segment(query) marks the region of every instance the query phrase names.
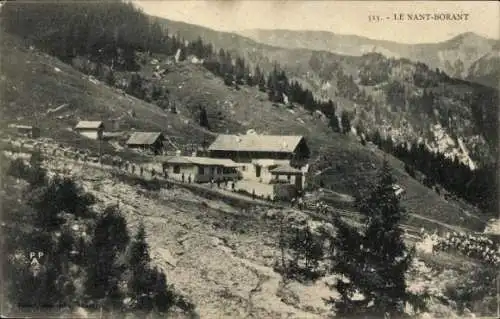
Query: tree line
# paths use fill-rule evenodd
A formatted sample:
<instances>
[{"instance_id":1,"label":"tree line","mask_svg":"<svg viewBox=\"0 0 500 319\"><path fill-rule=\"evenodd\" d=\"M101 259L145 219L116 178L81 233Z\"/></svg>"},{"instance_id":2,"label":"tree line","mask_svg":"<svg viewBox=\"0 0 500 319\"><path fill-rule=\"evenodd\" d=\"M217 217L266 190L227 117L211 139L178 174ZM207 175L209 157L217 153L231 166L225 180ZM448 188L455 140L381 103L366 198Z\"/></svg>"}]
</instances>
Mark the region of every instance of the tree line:
<instances>
[{"instance_id":1,"label":"tree line","mask_svg":"<svg viewBox=\"0 0 500 319\"><path fill-rule=\"evenodd\" d=\"M336 106L334 102L315 99L311 90L303 88L298 82L289 80L284 70L276 62L274 69L268 75L257 65L253 68L242 58L222 49L216 52L210 44L205 44L201 38L188 42L178 36L169 34L167 29L162 27L160 23L144 14L130 3L120 1L84 2L73 1L67 2L33 3L9 2L4 5L0 14L2 25L6 31L21 36L29 42L66 62L70 62L76 57L83 57L94 63L93 67L87 66L82 67L84 73L95 75L110 85L119 87L114 72L119 71L135 72L141 69L141 61L136 57L139 51L145 59L153 53L174 55L178 52L180 61L191 55L203 60L203 65L214 74L222 78L227 86L237 86L242 85L255 86L268 94L268 99L274 103L300 104L310 111L320 110L329 118L333 129L338 132L340 128L335 112ZM161 108L167 108L169 92L164 87L152 84L138 73L133 73L124 89L127 93L144 100L158 104Z\"/></svg>"},{"instance_id":2,"label":"tree line","mask_svg":"<svg viewBox=\"0 0 500 319\"><path fill-rule=\"evenodd\" d=\"M447 158L443 154L430 151L423 143L395 144L390 137L383 138L377 130L373 134L367 134L367 140L372 142L387 153L391 154L405 163L405 170L415 179L417 170L425 175L421 182L428 187L440 191L437 185L440 185L449 192L467 201L483 210L491 212L495 211L498 203L496 189L496 174L497 170L495 165L482 166L474 170L467 165L459 161L458 158Z\"/></svg>"},{"instance_id":3,"label":"tree line","mask_svg":"<svg viewBox=\"0 0 500 319\"><path fill-rule=\"evenodd\" d=\"M188 312L193 310L194 306L171 288L163 271L152 266L144 226L141 222L134 236L129 233L126 221L116 205L108 207L101 212L94 210L95 199L91 194L87 193L70 178L57 176L49 178L41 165L43 159L38 151L32 154L29 166L20 159L13 160L4 173L16 178L24 179L28 184L22 194L23 202L11 205L2 215L4 254L2 271L8 293L8 299L15 307L35 309L61 307L84 307L107 310L113 309L165 313L173 307L178 307ZM5 192L5 183L2 187Z\"/></svg>"}]
</instances>

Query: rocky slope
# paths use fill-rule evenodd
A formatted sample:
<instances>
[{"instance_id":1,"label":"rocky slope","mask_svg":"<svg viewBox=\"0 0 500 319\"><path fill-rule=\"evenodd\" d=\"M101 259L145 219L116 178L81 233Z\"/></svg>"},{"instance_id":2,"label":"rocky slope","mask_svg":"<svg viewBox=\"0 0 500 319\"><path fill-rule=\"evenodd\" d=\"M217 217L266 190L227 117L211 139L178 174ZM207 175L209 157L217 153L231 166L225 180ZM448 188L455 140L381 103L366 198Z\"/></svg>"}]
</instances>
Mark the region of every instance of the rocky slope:
<instances>
[{"instance_id":1,"label":"rocky slope","mask_svg":"<svg viewBox=\"0 0 500 319\"><path fill-rule=\"evenodd\" d=\"M273 264L279 256L276 228L282 223L283 216L294 216L298 219L308 220L314 225L323 224L304 214L291 210L271 210L257 206L248 211L216 200L211 200L176 186L158 191L148 191L129 184L108 170L103 170L100 166L86 165L59 152L54 156L46 156L44 164L50 175L57 174L70 176L78 181L97 198L97 210L116 203L124 215L131 231L135 231L140 221L145 225L153 263L165 271L169 283L195 303L197 312L201 318L324 318L332 312L323 299L336 296L336 292L328 287L334 280L335 276L328 276L312 283L303 283L292 280L285 280L273 270ZM449 288L457 284L457 278L461 278L479 265L458 255L442 253L435 255L429 254L425 241L417 243L418 257L412 266L408 278L410 291L428 291L433 298L429 301L429 311L423 318L457 318L457 308L451 303L443 305L443 297ZM94 313L80 309L80 318L87 318ZM57 149L57 144L48 143L43 146L46 150ZM9 153L11 157L24 156L18 153ZM129 314L126 318L137 318L141 316ZM22 158L29 158L28 153Z\"/></svg>"},{"instance_id":2,"label":"rocky slope","mask_svg":"<svg viewBox=\"0 0 500 319\"><path fill-rule=\"evenodd\" d=\"M475 82L479 83L496 88L500 88L500 52L494 51L484 55L473 63L471 65L468 71L466 79Z\"/></svg>"}]
</instances>

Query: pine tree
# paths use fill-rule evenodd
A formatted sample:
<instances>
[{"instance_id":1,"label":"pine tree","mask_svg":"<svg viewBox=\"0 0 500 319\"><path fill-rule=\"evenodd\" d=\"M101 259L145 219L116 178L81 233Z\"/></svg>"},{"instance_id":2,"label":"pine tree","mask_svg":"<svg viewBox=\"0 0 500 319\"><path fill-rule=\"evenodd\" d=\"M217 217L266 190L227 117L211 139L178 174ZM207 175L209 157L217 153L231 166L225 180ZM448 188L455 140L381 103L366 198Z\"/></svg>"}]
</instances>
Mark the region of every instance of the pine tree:
<instances>
[{"instance_id":1,"label":"pine tree","mask_svg":"<svg viewBox=\"0 0 500 319\"><path fill-rule=\"evenodd\" d=\"M235 80L238 85L242 85L243 84L243 80L245 76L245 65L243 59L239 57L236 58L235 73Z\"/></svg>"},{"instance_id":2,"label":"pine tree","mask_svg":"<svg viewBox=\"0 0 500 319\"><path fill-rule=\"evenodd\" d=\"M143 81L142 77L138 74L137 73L133 73L129 84L126 90L126 93L136 97L140 99L144 98L145 93L143 89Z\"/></svg>"},{"instance_id":3,"label":"pine tree","mask_svg":"<svg viewBox=\"0 0 500 319\"><path fill-rule=\"evenodd\" d=\"M222 48L219 50L218 61L219 67L218 71L218 75L221 76L225 75L226 74L228 69L226 66L226 62L225 58L226 56L225 52Z\"/></svg>"},{"instance_id":4,"label":"pine tree","mask_svg":"<svg viewBox=\"0 0 500 319\"><path fill-rule=\"evenodd\" d=\"M117 302L121 296L121 292L119 288L119 283L126 268L118 262L119 255L123 253L129 241L129 237L125 219L116 208L111 207L106 209L102 216L98 218L94 231L92 242L87 253L88 259L87 276L85 284L85 290L87 295L94 300L100 300Z\"/></svg>"},{"instance_id":5,"label":"pine tree","mask_svg":"<svg viewBox=\"0 0 500 319\"><path fill-rule=\"evenodd\" d=\"M109 70L106 77L106 83L110 86L114 86L116 82L116 79L113 70Z\"/></svg>"},{"instance_id":6,"label":"pine tree","mask_svg":"<svg viewBox=\"0 0 500 319\"><path fill-rule=\"evenodd\" d=\"M349 114L344 110L341 115L341 120L342 130L343 134L346 134L350 132L351 130L351 125L350 121Z\"/></svg>"},{"instance_id":7,"label":"pine tree","mask_svg":"<svg viewBox=\"0 0 500 319\"><path fill-rule=\"evenodd\" d=\"M405 302L415 303L415 297L406 291L405 275L410 265L414 250L408 250L403 240L403 231L400 224L405 215L393 190L394 181L387 161L384 161L380 174L378 184L372 192L365 198L358 199L357 205L363 217L364 227L361 231L347 224L339 218L335 218L335 225L338 230L338 234L334 241L333 272L341 274L349 280L339 279L335 286L342 297L332 301L337 311L337 315L343 318L362 314L382 317L388 313L391 317L399 317L404 314ZM357 291L364 296L364 300L353 300L353 295Z\"/></svg>"},{"instance_id":8,"label":"pine tree","mask_svg":"<svg viewBox=\"0 0 500 319\"><path fill-rule=\"evenodd\" d=\"M149 270L149 264L151 259L149 253L149 247L146 241L146 234L144 226L141 221L137 232L130 246L129 251L128 262L131 273L131 277L128 284L129 292L136 301L140 309L151 309L152 307L151 301L148 297L152 286L151 274Z\"/></svg>"},{"instance_id":9,"label":"pine tree","mask_svg":"<svg viewBox=\"0 0 500 319\"><path fill-rule=\"evenodd\" d=\"M255 79L260 91L263 92L267 91L266 90L266 84L265 77L263 71L262 73L260 69L257 65L256 70Z\"/></svg>"},{"instance_id":10,"label":"pine tree","mask_svg":"<svg viewBox=\"0 0 500 319\"><path fill-rule=\"evenodd\" d=\"M42 153L38 150L34 150L30 158L30 167L29 172L28 181L31 187L36 187L40 186L45 185L47 181L47 177L46 170L41 166L43 162L43 158Z\"/></svg>"},{"instance_id":11,"label":"pine tree","mask_svg":"<svg viewBox=\"0 0 500 319\"><path fill-rule=\"evenodd\" d=\"M209 129L209 125L207 112L205 108L204 107L200 107L200 115L199 122L200 126L204 127L208 129Z\"/></svg>"}]
</instances>

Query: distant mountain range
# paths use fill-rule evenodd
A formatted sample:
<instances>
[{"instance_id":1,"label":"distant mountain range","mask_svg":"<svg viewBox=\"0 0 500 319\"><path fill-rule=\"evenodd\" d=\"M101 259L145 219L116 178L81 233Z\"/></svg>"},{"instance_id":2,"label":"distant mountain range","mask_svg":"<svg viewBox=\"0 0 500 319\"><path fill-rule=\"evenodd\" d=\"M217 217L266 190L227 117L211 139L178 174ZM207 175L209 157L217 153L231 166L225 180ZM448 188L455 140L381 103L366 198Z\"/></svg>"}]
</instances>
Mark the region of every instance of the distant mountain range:
<instances>
[{"instance_id":1,"label":"distant mountain range","mask_svg":"<svg viewBox=\"0 0 500 319\"><path fill-rule=\"evenodd\" d=\"M474 81L497 88L499 79L498 68L493 66L499 66L500 41L484 37L471 32L464 33L445 41L436 43L410 44L379 40L353 35L342 35L325 31L306 31L272 30L255 29L237 32L241 35L261 43L286 48L295 49L300 48L321 51L326 51L343 55L358 56L371 52L376 52L388 57L404 58L425 63L432 68L438 68L452 77Z\"/></svg>"}]
</instances>

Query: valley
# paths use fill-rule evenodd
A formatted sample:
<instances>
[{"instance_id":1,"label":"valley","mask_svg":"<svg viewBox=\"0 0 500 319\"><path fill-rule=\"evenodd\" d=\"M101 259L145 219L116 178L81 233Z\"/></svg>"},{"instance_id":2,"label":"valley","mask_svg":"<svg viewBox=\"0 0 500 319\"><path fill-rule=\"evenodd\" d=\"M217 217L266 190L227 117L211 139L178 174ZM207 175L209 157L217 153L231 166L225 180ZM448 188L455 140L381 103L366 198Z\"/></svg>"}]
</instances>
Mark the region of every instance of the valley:
<instances>
[{"instance_id":1,"label":"valley","mask_svg":"<svg viewBox=\"0 0 500 319\"><path fill-rule=\"evenodd\" d=\"M406 270L398 277L405 295L424 299L427 309L420 311L405 301L404 312L416 318L466 318L494 314L498 301L493 294L495 270L500 260L497 230L494 169L498 150L497 90L491 86L496 70L496 43L469 33L442 43L416 46L310 31L256 30L235 34L145 15L131 4L118 1L98 4L6 4L0 15L0 78L1 226L10 237L3 237L0 248L8 250L11 262L30 245L51 247L50 256L57 256L53 266L55 291L58 317L163 318L324 318L342 314L325 300L346 296L337 282L350 271L366 279L375 259L386 273L393 261ZM279 176L263 183L263 166L268 174L276 167L286 170L282 184L295 187L295 195L275 196ZM6 280L10 288L39 280L21 265L7 276L25 281ZM149 141L132 148L129 137L135 135L165 136L157 150ZM16 309L15 300L1 285L2 311ZM237 139L235 146L210 149L221 134ZM82 133L76 127L81 123L103 123L104 131ZM103 281L111 288L102 295L87 282L99 283L99 273L109 274ZM273 198L248 191L266 183L271 186ZM26 294L50 295L43 284L36 289L23 288ZM361 304L367 297L355 289L348 299ZM213 177L225 177L227 167L237 172L231 181ZM477 50L465 59L459 54L470 45ZM306 145L308 156L300 159L299 145ZM51 18L57 18L62 28L54 30ZM190 179L209 171L210 179ZM343 263L347 270L343 276L335 271ZM386 259L376 259L381 245ZM289 140L300 138L290 152ZM285 157L289 166L275 164ZM35 19L41 31L32 32ZM250 182L246 192L237 187ZM361 252L374 257L368 261ZM445 62L457 64L448 69Z\"/></svg>"}]
</instances>

